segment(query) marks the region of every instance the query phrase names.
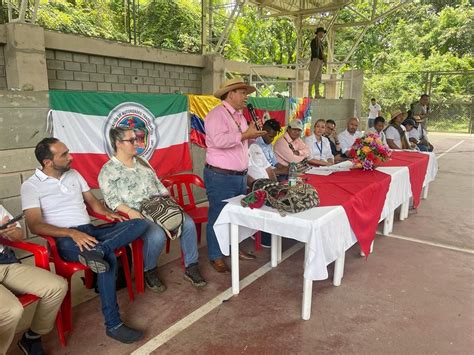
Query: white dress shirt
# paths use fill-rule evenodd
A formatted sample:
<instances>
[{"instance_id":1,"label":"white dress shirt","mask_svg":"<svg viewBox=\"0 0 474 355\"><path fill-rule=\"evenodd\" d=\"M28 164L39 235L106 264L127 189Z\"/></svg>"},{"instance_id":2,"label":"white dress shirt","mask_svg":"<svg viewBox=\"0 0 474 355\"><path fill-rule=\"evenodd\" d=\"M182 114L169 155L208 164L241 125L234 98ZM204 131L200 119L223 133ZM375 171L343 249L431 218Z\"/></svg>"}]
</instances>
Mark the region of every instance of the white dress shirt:
<instances>
[{"instance_id":1,"label":"white dress shirt","mask_svg":"<svg viewBox=\"0 0 474 355\"><path fill-rule=\"evenodd\" d=\"M327 162L330 159L335 159L332 153L330 143L327 137L321 137L321 142L317 142L316 137L313 133L311 136L305 138L305 143L309 149L310 153L309 160L314 159L323 161Z\"/></svg>"},{"instance_id":2,"label":"white dress shirt","mask_svg":"<svg viewBox=\"0 0 474 355\"><path fill-rule=\"evenodd\" d=\"M421 124L420 125L419 123L417 128L413 127L411 131L408 132L408 137L411 138L415 138L418 142L425 136L424 132L425 133L423 128Z\"/></svg>"},{"instance_id":3,"label":"white dress shirt","mask_svg":"<svg viewBox=\"0 0 474 355\"><path fill-rule=\"evenodd\" d=\"M349 133L347 129L342 132L338 134L338 140L340 144L342 153L344 154L345 153L351 149L353 144L354 144L355 139L359 138L361 137L361 133L360 131L356 131L353 135Z\"/></svg>"},{"instance_id":4,"label":"white dress shirt","mask_svg":"<svg viewBox=\"0 0 474 355\"><path fill-rule=\"evenodd\" d=\"M266 168L267 169L272 166L267 159L261 147L257 143L253 143L249 148L248 154L249 158L248 175L254 179L269 178Z\"/></svg>"}]
</instances>

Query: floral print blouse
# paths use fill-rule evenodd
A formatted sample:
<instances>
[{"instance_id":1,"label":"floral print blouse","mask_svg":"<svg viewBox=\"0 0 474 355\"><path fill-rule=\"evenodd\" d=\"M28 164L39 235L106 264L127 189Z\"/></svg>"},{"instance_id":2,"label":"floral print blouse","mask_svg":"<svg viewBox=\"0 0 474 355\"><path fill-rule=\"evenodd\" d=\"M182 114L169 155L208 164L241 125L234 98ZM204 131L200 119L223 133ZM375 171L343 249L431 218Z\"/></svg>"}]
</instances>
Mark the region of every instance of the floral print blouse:
<instances>
[{"instance_id":1,"label":"floral print blouse","mask_svg":"<svg viewBox=\"0 0 474 355\"><path fill-rule=\"evenodd\" d=\"M105 201L109 208L115 210L121 203L139 211L141 202L146 198L159 195L164 196L169 194L169 192L160 181L157 177L155 171L148 167L143 165L134 158L134 166L131 168L127 167L119 160L113 156L102 168L98 177L99 185L104 197Z\"/></svg>"}]
</instances>

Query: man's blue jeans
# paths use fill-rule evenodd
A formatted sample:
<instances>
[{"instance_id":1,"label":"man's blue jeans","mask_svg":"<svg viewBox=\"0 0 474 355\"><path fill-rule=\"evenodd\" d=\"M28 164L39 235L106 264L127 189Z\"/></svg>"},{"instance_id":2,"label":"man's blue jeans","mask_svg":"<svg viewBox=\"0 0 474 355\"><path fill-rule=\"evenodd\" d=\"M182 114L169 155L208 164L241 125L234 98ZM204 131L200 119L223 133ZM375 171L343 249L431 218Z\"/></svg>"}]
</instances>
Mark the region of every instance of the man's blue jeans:
<instances>
[{"instance_id":1,"label":"man's blue jeans","mask_svg":"<svg viewBox=\"0 0 474 355\"><path fill-rule=\"evenodd\" d=\"M107 329L111 329L116 327L122 323L120 318L119 309L116 296L116 270L117 262L115 254L116 249L129 244L142 235L148 227L148 223L144 220L136 219L132 220L109 224L104 227L99 226L95 226L91 224L81 225L73 228L96 238L99 242L96 248L104 251L104 259L110 264L110 270L106 272L97 274L97 280L102 309ZM68 237L56 238L59 255L66 261L77 262L80 250L72 238Z\"/></svg>"},{"instance_id":2,"label":"man's blue jeans","mask_svg":"<svg viewBox=\"0 0 474 355\"><path fill-rule=\"evenodd\" d=\"M157 265L157 260L165 245L167 238L162 228L152 221L146 220L149 227L142 237L144 244L143 248L144 258L144 270L147 271L154 269ZM198 262L197 234L195 225L193 219L185 213L185 217L182 229L182 233L179 238L184 257L185 267Z\"/></svg>"},{"instance_id":3,"label":"man's blue jeans","mask_svg":"<svg viewBox=\"0 0 474 355\"><path fill-rule=\"evenodd\" d=\"M229 175L218 173L205 167L204 172L204 180L209 204L208 219L206 234L208 250L208 258L212 261L223 257L213 227L215 222L226 203L222 201L242 194L246 194L247 188L247 175Z\"/></svg>"},{"instance_id":4,"label":"man's blue jeans","mask_svg":"<svg viewBox=\"0 0 474 355\"><path fill-rule=\"evenodd\" d=\"M431 148L427 145L419 144L416 146L418 147L420 151L426 152L430 152L433 151L429 149Z\"/></svg>"}]
</instances>

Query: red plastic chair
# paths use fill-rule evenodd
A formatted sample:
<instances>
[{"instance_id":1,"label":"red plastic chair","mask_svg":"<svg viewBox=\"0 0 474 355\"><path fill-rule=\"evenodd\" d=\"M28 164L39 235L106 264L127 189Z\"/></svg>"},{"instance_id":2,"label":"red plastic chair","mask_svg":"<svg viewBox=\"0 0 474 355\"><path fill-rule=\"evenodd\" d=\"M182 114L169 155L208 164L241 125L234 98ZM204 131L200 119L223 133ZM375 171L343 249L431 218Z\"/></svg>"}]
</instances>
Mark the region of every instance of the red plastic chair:
<instances>
[{"instance_id":1,"label":"red plastic chair","mask_svg":"<svg viewBox=\"0 0 474 355\"><path fill-rule=\"evenodd\" d=\"M178 175L174 175L161 179L161 181L165 187L167 187L171 195L176 201L193 220L196 226L198 242L200 245L201 239L201 234L202 224L208 222L208 206L197 207L192 190L192 185L205 189L204 181L199 176L192 174L180 174ZM166 252L169 253L170 244L169 239L166 246ZM186 193L188 201L186 204L184 190Z\"/></svg>"},{"instance_id":2,"label":"red plastic chair","mask_svg":"<svg viewBox=\"0 0 474 355\"><path fill-rule=\"evenodd\" d=\"M132 250L133 264L135 280L135 286L137 294L143 294L145 289L144 280L144 267L143 244L143 240L140 238L138 238L132 242ZM97 213L90 208L90 206L86 205L87 209L89 215L93 217L104 221L111 222L111 220L104 215ZM129 220L129 217L126 213L118 212L118 213Z\"/></svg>"},{"instance_id":3,"label":"red plastic chair","mask_svg":"<svg viewBox=\"0 0 474 355\"><path fill-rule=\"evenodd\" d=\"M56 241L54 237L41 235L40 237L44 238L48 242L50 250L50 261L54 262L56 274L57 274L65 278L68 282L68 291L61 307L64 333L72 331L72 309L71 286L71 279L74 273L84 270L85 274L85 283L87 288L91 288L92 271L87 267L78 262L69 262L62 259L57 249ZM125 248L123 247L115 251L116 256L121 258L125 276L130 300L133 301L134 299L133 289L128 260L127 254Z\"/></svg>"},{"instance_id":4,"label":"red plastic chair","mask_svg":"<svg viewBox=\"0 0 474 355\"><path fill-rule=\"evenodd\" d=\"M11 241L0 237L0 244L10 246L10 247L27 251L33 254L35 259L35 266L42 268L46 270L50 271L49 262L49 257L47 249L43 246L27 242ZM59 339L62 346L66 347L66 342L62 316L61 311L59 311L56 318L56 325ZM39 299L37 296L30 294L19 295L18 298L23 307L25 308Z\"/></svg>"}]
</instances>

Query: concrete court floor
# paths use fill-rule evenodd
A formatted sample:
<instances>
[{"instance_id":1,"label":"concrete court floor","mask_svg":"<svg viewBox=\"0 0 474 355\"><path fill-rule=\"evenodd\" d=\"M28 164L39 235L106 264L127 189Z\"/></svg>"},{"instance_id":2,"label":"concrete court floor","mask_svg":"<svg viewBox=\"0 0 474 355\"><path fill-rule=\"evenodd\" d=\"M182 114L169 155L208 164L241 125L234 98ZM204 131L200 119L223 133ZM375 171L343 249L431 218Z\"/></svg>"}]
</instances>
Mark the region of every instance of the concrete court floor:
<instances>
[{"instance_id":1,"label":"concrete court floor","mask_svg":"<svg viewBox=\"0 0 474 355\"><path fill-rule=\"evenodd\" d=\"M428 200L423 200L417 212L411 211L408 220L395 223L393 237L377 236L374 252L366 261L358 256L357 245L347 252L344 278L341 286L336 288L330 282L333 267L329 265L330 279L313 283L312 318L308 321L301 321L302 263L304 253L302 249L243 289L239 296L230 298L188 326L171 338L166 338L168 328L230 287L230 275L220 275L214 272L206 262L205 247L200 250L202 271L209 283L205 289L195 290L182 278L179 261L170 262L161 268L161 274L169 290L159 295L148 292L137 297L135 302L130 303L124 290L119 292L119 302L124 321L147 331L145 339L138 344L122 345L105 337L98 298L94 298L74 308L74 330L68 338L68 348L61 349L55 331L45 337L45 347L49 354L128 354L139 348L158 354L222 353L275 354L297 353L308 354L326 353L349 354L469 354L474 348L474 314L473 257L474 243L473 162L474 138L466 135L430 134L436 151L441 154L458 143L462 143L439 159L440 168L437 179L431 186ZM256 262L241 262L241 279L269 261L269 250L262 250ZM296 243L285 239L284 250ZM414 238L420 242L403 240L395 236ZM9 354L20 354L12 345ZM253 245L248 239L245 243L250 249ZM436 243L442 246L428 245L422 242ZM145 344L154 338L155 345ZM460 248L454 251L443 246Z\"/></svg>"}]
</instances>

